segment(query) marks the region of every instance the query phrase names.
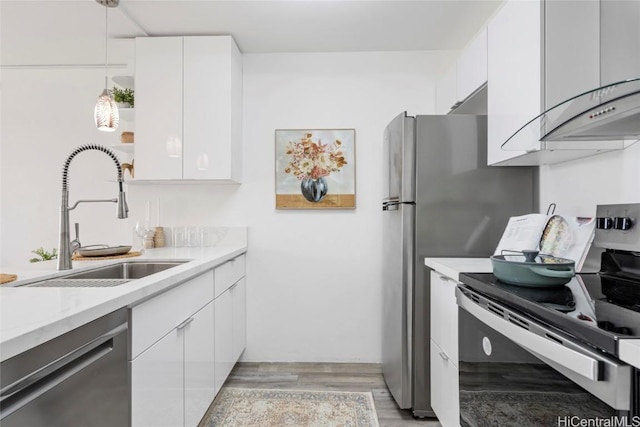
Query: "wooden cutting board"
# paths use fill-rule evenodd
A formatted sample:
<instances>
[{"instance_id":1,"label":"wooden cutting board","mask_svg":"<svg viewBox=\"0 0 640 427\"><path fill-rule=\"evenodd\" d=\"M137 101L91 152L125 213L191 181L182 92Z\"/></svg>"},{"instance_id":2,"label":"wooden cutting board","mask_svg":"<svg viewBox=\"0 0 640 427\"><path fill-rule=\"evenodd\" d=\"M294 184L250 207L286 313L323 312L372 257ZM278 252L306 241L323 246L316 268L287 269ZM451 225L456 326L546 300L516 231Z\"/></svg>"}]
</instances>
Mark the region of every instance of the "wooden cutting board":
<instances>
[{"instance_id":1,"label":"wooden cutting board","mask_svg":"<svg viewBox=\"0 0 640 427\"><path fill-rule=\"evenodd\" d=\"M71 259L74 261L85 261L108 260L140 256L142 253L139 251L132 251L124 255L105 256L85 257L78 255L76 251Z\"/></svg>"},{"instance_id":2,"label":"wooden cutting board","mask_svg":"<svg viewBox=\"0 0 640 427\"><path fill-rule=\"evenodd\" d=\"M0 273L0 284L3 284L11 282L16 280L17 279L17 275L13 274L4 274Z\"/></svg>"}]
</instances>

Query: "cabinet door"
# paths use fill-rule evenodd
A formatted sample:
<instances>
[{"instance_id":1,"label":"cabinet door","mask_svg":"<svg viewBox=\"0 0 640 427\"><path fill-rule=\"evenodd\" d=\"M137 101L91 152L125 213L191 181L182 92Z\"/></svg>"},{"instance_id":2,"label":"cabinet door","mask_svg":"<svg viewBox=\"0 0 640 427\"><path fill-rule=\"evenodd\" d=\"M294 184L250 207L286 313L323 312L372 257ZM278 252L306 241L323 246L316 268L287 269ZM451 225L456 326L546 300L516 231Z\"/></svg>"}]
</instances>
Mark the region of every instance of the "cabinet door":
<instances>
[{"instance_id":1,"label":"cabinet door","mask_svg":"<svg viewBox=\"0 0 640 427\"><path fill-rule=\"evenodd\" d=\"M185 427L196 427L204 415L215 396L215 387L214 364L215 360L214 345L214 305L213 300L193 316L193 321L184 327L184 373L185 377L184 384Z\"/></svg>"},{"instance_id":2,"label":"cabinet door","mask_svg":"<svg viewBox=\"0 0 640 427\"><path fill-rule=\"evenodd\" d=\"M640 76L640 35L640 1L602 1L595 4L600 7L600 25L595 28L601 28L601 48L600 52L601 80L601 86Z\"/></svg>"},{"instance_id":3,"label":"cabinet door","mask_svg":"<svg viewBox=\"0 0 640 427\"><path fill-rule=\"evenodd\" d=\"M431 337L440 347L446 354L454 365L458 367L458 308L455 296L455 290L458 282L435 271L431 271Z\"/></svg>"},{"instance_id":4,"label":"cabinet door","mask_svg":"<svg viewBox=\"0 0 640 427\"><path fill-rule=\"evenodd\" d=\"M246 347L246 283L244 278L235 284L231 290L232 292L233 308L233 330L232 334L233 344L233 360L235 364Z\"/></svg>"},{"instance_id":5,"label":"cabinet door","mask_svg":"<svg viewBox=\"0 0 640 427\"><path fill-rule=\"evenodd\" d=\"M184 425L183 386L184 382L183 369L183 333L175 329L130 362L131 374L131 407L132 427L159 427L163 426L172 427Z\"/></svg>"},{"instance_id":6,"label":"cabinet door","mask_svg":"<svg viewBox=\"0 0 640 427\"><path fill-rule=\"evenodd\" d=\"M241 180L236 169L241 151L241 93L242 70L240 53L233 39L228 36L203 37L184 37L184 165L183 175L184 179L208 179Z\"/></svg>"},{"instance_id":7,"label":"cabinet door","mask_svg":"<svg viewBox=\"0 0 640 427\"><path fill-rule=\"evenodd\" d=\"M545 65L544 80L545 98L545 110L579 94L599 87L600 81L600 10L608 1L602 2L587 0L575 0L573 1L546 1L544 13L545 43L544 47Z\"/></svg>"},{"instance_id":8,"label":"cabinet door","mask_svg":"<svg viewBox=\"0 0 640 427\"><path fill-rule=\"evenodd\" d=\"M531 1L508 0L505 4L488 24L488 80L490 84L487 103L488 115L488 164L492 164L524 154L524 151L507 151L501 149L501 145L520 128L542 111L542 89L541 85L542 67L542 35L541 28L542 4L541 0Z\"/></svg>"},{"instance_id":9,"label":"cabinet door","mask_svg":"<svg viewBox=\"0 0 640 427\"><path fill-rule=\"evenodd\" d=\"M136 119L136 130L134 152L136 179L182 179L183 109L183 71L182 37L147 37L145 38L136 38L136 90L135 95Z\"/></svg>"},{"instance_id":10,"label":"cabinet door","mask_svg":"<svg viewBox=\"0 0 640 427\"><path fill-rule=\"evenodd\" d=\"M456 86L457 90L457 100L462 101L468 97L487 82L487 31L485 27L465 48L458 59L457 64L457 82Z\"/></svg>"},{"instance_id":11,"label":"cabinet door","mask_svg":"<svg viewBox=\"0 0 640 427\"><path fill-rule=\"evenodd\" d=\"M440 423L444 427L458 427L460 418L459 411L459 400L458 369L451 363L446 354L432 339L430 347L431 389L431 394L432 398L431 405Z\"/></svg>"},{"instance_id":12,"label":"cabinet door","mask_svg":"<svg viewBox=\"0 0 640 427\"><path fill-rule=\"evenodd\" d=\"M231 288L220 295L214 300L215 310L215 326L214 330L215 344L215 390L217 394L234 366L233 351L233 300Z\"/></svg>"}]
</instances>

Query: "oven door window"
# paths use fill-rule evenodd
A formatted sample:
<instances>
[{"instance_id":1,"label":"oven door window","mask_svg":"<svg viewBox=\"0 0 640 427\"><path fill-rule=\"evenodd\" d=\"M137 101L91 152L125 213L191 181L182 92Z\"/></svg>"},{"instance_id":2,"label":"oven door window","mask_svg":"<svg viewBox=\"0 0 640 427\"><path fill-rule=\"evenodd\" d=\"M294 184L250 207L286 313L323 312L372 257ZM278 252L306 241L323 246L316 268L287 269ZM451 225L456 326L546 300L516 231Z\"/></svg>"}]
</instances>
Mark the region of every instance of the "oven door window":
<instances>
[{"instance_id":1,"label":"oven door window","mask_svg":"<svg viewBox=\"0 0 640 427\"><path fill-rule=\"evenodd\" d=\"M530 427L572 425L570 419L580 419L611 418L618 415L617 411L561 374L530 353L474 317L461 307L459 313L459 364L460 416L461 426L509 426Z\"/></svg>"}]
</instances>

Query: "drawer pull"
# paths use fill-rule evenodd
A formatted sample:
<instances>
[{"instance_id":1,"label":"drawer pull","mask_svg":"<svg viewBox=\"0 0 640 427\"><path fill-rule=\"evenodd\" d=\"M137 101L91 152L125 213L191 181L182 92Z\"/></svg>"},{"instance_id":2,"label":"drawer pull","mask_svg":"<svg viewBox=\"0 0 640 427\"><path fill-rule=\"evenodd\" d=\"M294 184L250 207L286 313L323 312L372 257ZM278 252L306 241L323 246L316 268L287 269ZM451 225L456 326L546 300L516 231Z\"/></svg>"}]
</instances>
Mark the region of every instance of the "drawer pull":
<instances>
[{"instance_id":1,"label":"drawer pull","mask_svg":"<svg viewBox=\"0 0 640 427\"><path fill-rule=\"evenodd\" d=\"M439 354L442 359L446 361L450 358L445 354L447 353L441 352Z\"/></svg>"},{"instance_id":2,"label":"drawer pull","mask_svg":"<svg viewBox=\"0 0 640 427\"><path fill-rule=\"evenodd\" d=\"M184 328L194 320L193 316L192 318L191 316L190 318L186 320L177 326L177 327L175 328L179 330Z\"/></svg>"}]
</instances>

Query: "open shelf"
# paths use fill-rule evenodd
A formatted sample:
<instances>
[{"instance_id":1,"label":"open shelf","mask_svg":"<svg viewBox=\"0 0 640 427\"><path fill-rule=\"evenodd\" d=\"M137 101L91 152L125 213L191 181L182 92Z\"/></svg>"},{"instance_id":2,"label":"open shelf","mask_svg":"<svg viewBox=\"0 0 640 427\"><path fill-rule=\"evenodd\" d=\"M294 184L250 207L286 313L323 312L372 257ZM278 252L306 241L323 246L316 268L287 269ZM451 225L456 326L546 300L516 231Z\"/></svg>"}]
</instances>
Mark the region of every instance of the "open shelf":
<instances>
[{"instance_id":1,"label":"open shelf","mask_svg":"<svg viewBox=\"0 0 640 427\"><path fill-rule=\"evenodd\" d=\"M135 108L118 108L119 115L121 119L129 121L133 120L135 115Z\"/></svg>"},{"instance_id":2,"label":"open shelf","mask_svg":"<svg viewBox=\"0 0 640 427\"><path fill-rule=\"evenodd\" d=\"M116 150L130 154L134 153L134 144L132 143L120 143L118 144L114 144L110 145L110 147Z\"/></svg>"}]
</instances>

